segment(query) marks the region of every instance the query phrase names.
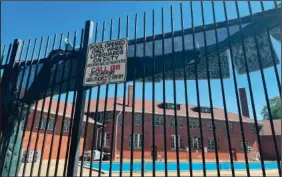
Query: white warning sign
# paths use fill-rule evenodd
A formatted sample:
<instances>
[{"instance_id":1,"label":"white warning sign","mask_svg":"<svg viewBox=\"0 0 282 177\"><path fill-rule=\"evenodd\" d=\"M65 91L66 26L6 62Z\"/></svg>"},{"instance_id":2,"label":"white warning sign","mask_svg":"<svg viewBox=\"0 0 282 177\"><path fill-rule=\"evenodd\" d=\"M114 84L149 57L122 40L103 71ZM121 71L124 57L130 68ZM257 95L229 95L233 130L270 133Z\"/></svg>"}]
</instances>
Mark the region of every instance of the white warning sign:
<instances>
[{"instance_id":1,"label":"white warning sign","mask_svg":"<svg viewBox=\"0 0 282 177\"><path fill-rule=\"evenodd\" d=\"M89 44L88 48L87 59L85 69L84 79L83 86L95 86L105 84L123 82L126 80L127 60L128 45L128 41L125 37L125 39L120 39L106 42Z\"/></svg>"}]
</instances>

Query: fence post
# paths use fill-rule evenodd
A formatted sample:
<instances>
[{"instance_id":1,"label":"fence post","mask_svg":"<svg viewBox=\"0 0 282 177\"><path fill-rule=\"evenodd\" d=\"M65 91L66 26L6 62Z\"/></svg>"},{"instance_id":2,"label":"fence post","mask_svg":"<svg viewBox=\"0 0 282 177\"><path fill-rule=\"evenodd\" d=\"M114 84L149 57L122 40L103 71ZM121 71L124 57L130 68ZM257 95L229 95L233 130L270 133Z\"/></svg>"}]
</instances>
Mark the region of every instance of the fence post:
<instances>
[{"instance_id":1,"label":"fence post","mask_svg":"<svg viewBox=\"0 0 282 177\"><path fill-rule=\"evenodd\" d=\"M11 149L14 143L14 139L18 136L14 130L15 128L10 119L16 118L12 116L11 108L14 101L14 95L17 91L17 85L18 71L14 69L14 65L19 59L19 55L23 44L21 40L15 39L13 43L12 49L9 61L8 66L4 71L3 76L1 83L1 99L0 122L0 126L1 130L0 135L1 139L0 162L0 176L6 176L8 172L9 165L11 160L17 159L19 154L12 154ZM16 175L17 170L12 167L12 171L16 173L11 175ZM10 156L15 156L15 158L10 158Z\"/></svg>"},{"instance_id":2,"label":"fence post","mask_svg":"<svg viewBox=\"0 0 282 177\"><path fill-rule=\"evenodd\" d=\"M86 21L85 25L85 29L83 37L83 46L82 61L78 63L79 67L78 84L81 84L78 86L77 97L75 107L74 121L73 123L71 140L70 151L69 160L68 165L67 176L77 176L78 160L79 162L80 145L79 147L83 126L83 120L84 110L86 95L86 90L84 86L83 85L83 81L84 69L86 61L87 55L87 50L89 42L92 40L93 28L93 21L88 20L90 21Z\"/></svg>"}]
</instances>

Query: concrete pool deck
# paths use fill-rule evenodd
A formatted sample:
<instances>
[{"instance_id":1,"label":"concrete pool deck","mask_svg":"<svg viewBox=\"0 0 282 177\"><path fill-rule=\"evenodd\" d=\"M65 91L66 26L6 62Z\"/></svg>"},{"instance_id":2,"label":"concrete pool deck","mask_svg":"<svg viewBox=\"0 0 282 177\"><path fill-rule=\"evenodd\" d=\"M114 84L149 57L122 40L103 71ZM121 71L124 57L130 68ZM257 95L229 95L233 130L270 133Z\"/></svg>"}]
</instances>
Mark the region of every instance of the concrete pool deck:
<instances>
[{"instance_id":1,"label":"concrete pool deck","mask_svg":"<svg viewBox=\"0 0 282 177\"><path fill-rule=\"evenodd\" d=\"M60 160L58 164L58 171L57 176L63 176L64 166L64 160ZM42 161L42 166L40 176L46 176L47 170L47 166L48 162L49 161L46 160ZM49 175L50 176L54 176L56 160L52 160L50 164ZM279 170L266 170L266 176L279 176L278 171ZM250 175L253 176L263 176L261 170L250 170ZM37 163L34 163L34 167L32 176L37 176L38 174L39 166L39 162L35 162ZM83 167L82 170L82 176L89 176L90 170L89 168ZM28 163L26 166L25 176L29 176L30 175L31 163ZM235 176L247 176L247 175L246 171L237 171L239 170L235 171ZM221 176L232 176L232 174L230 170L229 171L225 171L221 170ZM216 171L212 170L214 171L207 171L207 176L218 176ZM193 171L193 176L203 176L203 172L201 171ZM190 176L190 172L188 171L183 171L179 174L182 176ZM156 176L165 176L165 172L156 172ZM168 172L169 177L170 176L177 176L177 172ZM98 172L94 170L92 170L92 176L98 176ZM122 176L130 176L130 172L124 172L123 171ZM133 176L141 176L141 172L135 172L134 171ZM22 176L23 167L23 163L22 165L18 176ZM152 172L145 172L145 176L152 176ZM114 172L113 174L112 172L112 176L119 176L119 172ZM78 174L77 174L79 177L81 168L79 165L78 170ZM108 172L103 174L100 175L102 176L109 176Z\"/></svg>"}]
</instances>

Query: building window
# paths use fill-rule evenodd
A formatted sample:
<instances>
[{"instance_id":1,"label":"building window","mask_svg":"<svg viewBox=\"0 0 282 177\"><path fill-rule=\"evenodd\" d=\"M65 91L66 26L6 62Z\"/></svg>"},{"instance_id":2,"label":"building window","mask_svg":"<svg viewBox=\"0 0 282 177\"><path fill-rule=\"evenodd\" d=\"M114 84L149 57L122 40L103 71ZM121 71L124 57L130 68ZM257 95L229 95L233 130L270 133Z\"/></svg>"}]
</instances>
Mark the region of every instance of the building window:
<instances>
[{"instance_id":1,"label":"building window","mask_svg":"<svg viewBox=\"0 0 282 177\"><path fill-rule=\"evenodd\" d=\"M41 120L41 123L39 119L38 122L36 126L36 128L41 128L39 129L44 130L46 126L47 122L47 117L44 116ZM52 119L50 118L48 123L47 130L53 130L55 122L55 119ZM41 125L38 124L42 123L41 124ZM56 130L56 127L55 128Z\"/></svg>"},{"instance_id":2,"label":"building window","mask_svg":"<svg viewBox=\"0 0 282 177\"><path fill-rule=\"evenodd\" d=\"M157 117L156 118L155 126L160 126L160 119L161 118Z\"/></svg>"},{"instance_id":3,"label":"building window","mask_svg":"<svg viewBox=\"0 0 282 177\"><path fill-rule=\"evenodd\" d=\"M38 124L40 124L40 120L39 119L36 127L37 128L41 127L39 128L41 129L45 129L47 121L47 118L44 116L41 120L41 125Z\"/></svg>"},{"instance_id":4,"label":"building window","mask_svg":"<svg viewBox=\"0 0 282 177\"><path fill-rule=\"evenodd\" d=\"M155 126L163 126L163 122L164 124L163 120L164 122L163 117L156 117L155 121L156 119L155 124Z\"/></svg>"},{"instance_id":5,"label":"building window","mask_svg":"<svg viewBox=\"0 0 282 177\"><path fill-rule=\"evenodd\" d=\"M113 118L113 112L107 112L106 115L106 122L111 121Z\"/></svg>"},{"instance_id":6,"label":"building window","mask_svg":"<svg viewBox=\"0 0 282 177\"><path fill-rule=\"evenodd\" d=\"M124 114L120 113L117 118L119 120L117 120L119 125L122 125L123 119L122 121L123 117L123 115Z\"/></svg>"},{"instance_id":7,"label":"building window","mask_svg":"<svg viewBox=\"0 0 282 177\"><path fill-rule=\"evenodd\" d=\"M24 131L24 121L21 121L20 123L20 127L21 131Z\"/></svg>"},{"instance_id":8,"label":"building window","mask_svg":"<svg viewBox=\"0 0 282 177\"><path fill-rule=\"evenodd\" d=\"M189 125L191 129L199 129L199 121L197 120L190 120L189 123L190 121Z\"/></svg>"},{"instance_id":9,"label":"building window","mask_svg":"<svg viewBox=\"0 0 282 177\"><path fill-rule=\"evenodd\" d=\"M180 149L184 149L184 145L183 138L181 135L178 135L179 141L179 147Z\"/></svg>"},{"instance_id":10,"label":"building window","mask_svg":"<svg viewBox=\"0 0 282 177\"><path fill-rule=\"evenodd\" d=\"M255 124L252 124L251 128L251 132L255 132L256 130Z\"/></svg>"},{"instance_id":11,"label":"building window","mask_svg":"<svg viewBox=\"0 0 282 177\"><path fill-rule=\"evenodd\" d=\"M195 107L191 109L196 112L208 113L211 113L212 109L211 111L211 108L205 107Z\"/></svg>"},{"instance_id":12,"label":"building window","mask_svg":"<svg viewBox=\"0 0 282 177\"><path fill-rule=\"evenodd\" d=\"M70 126L70 121L69 120L65 120L64 122L64 126L63 131L65 132L69 132Z\"/></svg>"},{"instance_id":13,"label":"building window","mask_svg":"<svg viewBox=\"0 0 282 177\"><path fill-rule=\"evenodd\" d=\"M133 135L133 140L134 144L133 142L133 148L136 149L140 149L142 146L142 134L133 134L134 136ZM131 149L131 134L129 134L129 149Z\"/></svg>"},{"instance_id":14,"label":"building window","mask_svg":"<svg viewBox=\"0 0 282 177\"><path fill-rule=\"evenodd\" d=\"M174 118L171 118L170 121L170 125L171 127L175 127L175 122Z\"/></svg>"},{"instance_id":15,"label":"building window","mask_svg":"<svg viewBox=\"0 0 282 177\"><path fill-rule=\"evenodd\" d=\"M247 152L252 152L252 148L253 147L249 146L249 141L247 140L245 140L245 144ZM244 140L240 140L240 143L241 151L244 152L243 141Z\"/></svg>"},{"instance_id":16,"label":"building window","mask_svg":"<svg viewBox=\"0 0 282 177\"><path fill-rule=\"evenodd\" d=\"M166 105L166 109L175 109L176 107L176 110L180 110L180 105L178 104L174 105L176 104L171 103L167 103Z\"/></svg>"},{"instance_id":17,"label":"building window","mask_svg":"<svg viewBox=\"0 0 282 177\"><path fill-rule=\"evenodd\" d=\"M207 130L213 131L212 130L216 130L216 123L214 123L214 129L213 128L213 124L210 120L206 125L207 126Z\"/></svg>"},{"instance_id":18,"label":"building window","mask_svg":"<svg viewBox=\"0 0 282 177\"><path fill-rule=\"evenodd\" d=\"M183 128L183 124L181 123L183 123L182 118L178 118L178 122L176 123L178 123L178 127L181 128Z\"/></svg>"},{"instance_id":19,"label":"building window","mask_svg":"<svg viewBox=\"0 0 282 177\"><path fill-rule=\"evenodd\" d=\"M49 119L48 126L48 130L53 130L55 121L54 119Z\"/></svg>"},{"instance_id":20,"label":"building window","mask_svg":"<svg viewBox=\"0 0 282 177\"><path fill-rule=\"evenodd\" d=\"M105 122L111 121L113 118L113 112L109 112L103 113L105 112L99 112L98 122L99 122L103 123L104 117L105 115Z\"/></svg>"},{"instance_id":21,"label":"building window","mask_svg":"<svg viewBox=\"0 0 282 177\"><path fill-rule=\"evenodd\" d=\"M178 148L180 149L184 149L184 145L183 138L181 135L178 135ZM171 149L176 149L176 143L177 143L176 139L176 135L171 135Z\"/></svg>"},{"instance_id":22,"label":"building window","mask_svg":"<svg viewBox=\"0 0 282 177\"><path fill-rule=\"evenodd\" d=\"M232 132L232 123L228 123L229 128L229 132ZM227 133L227 129L225 125L225 128L224 128Z\"/></svg>"},{"instance_id":23,"label":"building window","mask_svg":"<svg viewBox=\"0 0 282 177\"><path fill-rule=\"evenodd\" d=\"M206 113L211 113L211 109L209 108L201 108L201 112Z\"/></svg>"},{"instance_id":24,"label":"building window","mask_svg":"<svg viewBox=\"0 0 282 177\"><path fill-rule=\"evenodd\" d=\"M137 115L135 118L135 121L136 125L141 125L142 124L141 119L141 115Z\"/></svg>"},{"instance_id":25,"label":"building window","mask_svg":"<svg viewBox=\"0 0 282 177\"><path fill-rule=\"evenodd\" d=\"M110 135L110 133L108 132L104 132L103 141L103 147L109 147ZM100 133L100 145L101 147L102 143L101 140L102 142L101 134L103 133Z\"/></svg>"},{"instance_id":26,"label":"building window","mask_svg":"<svg viewBox=\"0 0 282 177\"><path fill-rule=\"evenodd\" d=\"M216 146L215 147L215 142L213 137L209 137L208 140L208 150L213 151L214 151Z\"/></svg>"},{"instance_id":27,"label":"building window","mask_svg":"<svg viewBox=\"0 0 282 177\"><path fill-rule=\"evenodd\" d=\"M167 104L167 109L174 109L175 105L174 107L174 104Z\"/></svg>"},{"instance_id":28,"label":"building window","mask_svg":"<svg viewBox=\"0 0 282 177\"><path fill-rule=\"evenodd\" d=\"M194 150L200 150L201 148L201 141L200 137L191 137L190 139L191 143L190 141L191 147L191 149Z\"/></svg>"},{"instance_id":29,"label":"building window","mask_svg":"<svg viewBox=\"0 0 282 177\"><path fill-rule=\"evenodd\" d=\"M99 114L98 122L99 122L103 123L104 115L103 111L102 113L101 111Z\"/></svg>"},{"instance_id":30,"label":"building window","mask_svg":"<svg viewBox=\"0 0 282 177\"><path fill-rule=\"evenodd\" d=\"M183 125L182 118L177 118L178 129L179 128L183 128ZM171 127L175 127L175 118L171 118L170 121L170 125Z\"/></svg>"}]
</instances>

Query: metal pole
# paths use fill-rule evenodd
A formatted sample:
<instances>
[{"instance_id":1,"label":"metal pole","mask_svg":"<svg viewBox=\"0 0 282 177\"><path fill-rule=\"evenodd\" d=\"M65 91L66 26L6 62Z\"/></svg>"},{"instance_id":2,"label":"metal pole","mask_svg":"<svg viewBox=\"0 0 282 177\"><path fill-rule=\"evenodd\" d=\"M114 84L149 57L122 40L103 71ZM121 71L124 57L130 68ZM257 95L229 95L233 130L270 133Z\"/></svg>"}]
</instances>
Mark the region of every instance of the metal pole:
<instances>
[{"instance_id":1,"label":"metal pole","mask_svg":"<svg viewBox=\"0 0 282 177\"><path fill-rule=\"evenodd\" d=\"M82 132L82 123L84 112L84 108L86 96L86 90L83 86L83 75L87 54L87 50L89 42L90 41L92 40L93 28L93 21L88 20L90 21L86 21L85 26L85 31L84 35L82 57L83 57L81 63L78 77L79 81L78 81L80 85L79 86L77 94L77 99L75 109L75 113L73 127L72 126L73 131L71 139L70 151L69 162L68 167L67 176L77 176L77 171L79 156L80 148L79 150L80 139Z\"/></svg>"},{"instance_id":2,"label":"metal pole","mask_svg":"<svg viewBox=\"0 0 282 177\"><path fill-rule=\"evenodd\" d=\"M19 56L23 43L20 39L14 39L13 46L10 57L9 66L8 68L4 70L3 77L1 84L1 110L0 114L1 122L0 127L1 125L1 143L0 166L0 174L3 176L7 175L9 170L10 161L15 160L13 164L16 163L16 155L11 152L12 147L16 144L13 140L20 135L13 133L9 133L9 130L15 128L13 124L15 118L12 115L11 111L12 103L17 100L13 100L13 96L16 91L17 86L18 72L15 67L15 62L19 61ZM17 168L13 168L14 175L18 172ZM3 100L4 95L9 95L11 96ZM8 120L12 118L14 120ZM6 128L3 128L5 124Z\"/></svg>"}]
</instances>

